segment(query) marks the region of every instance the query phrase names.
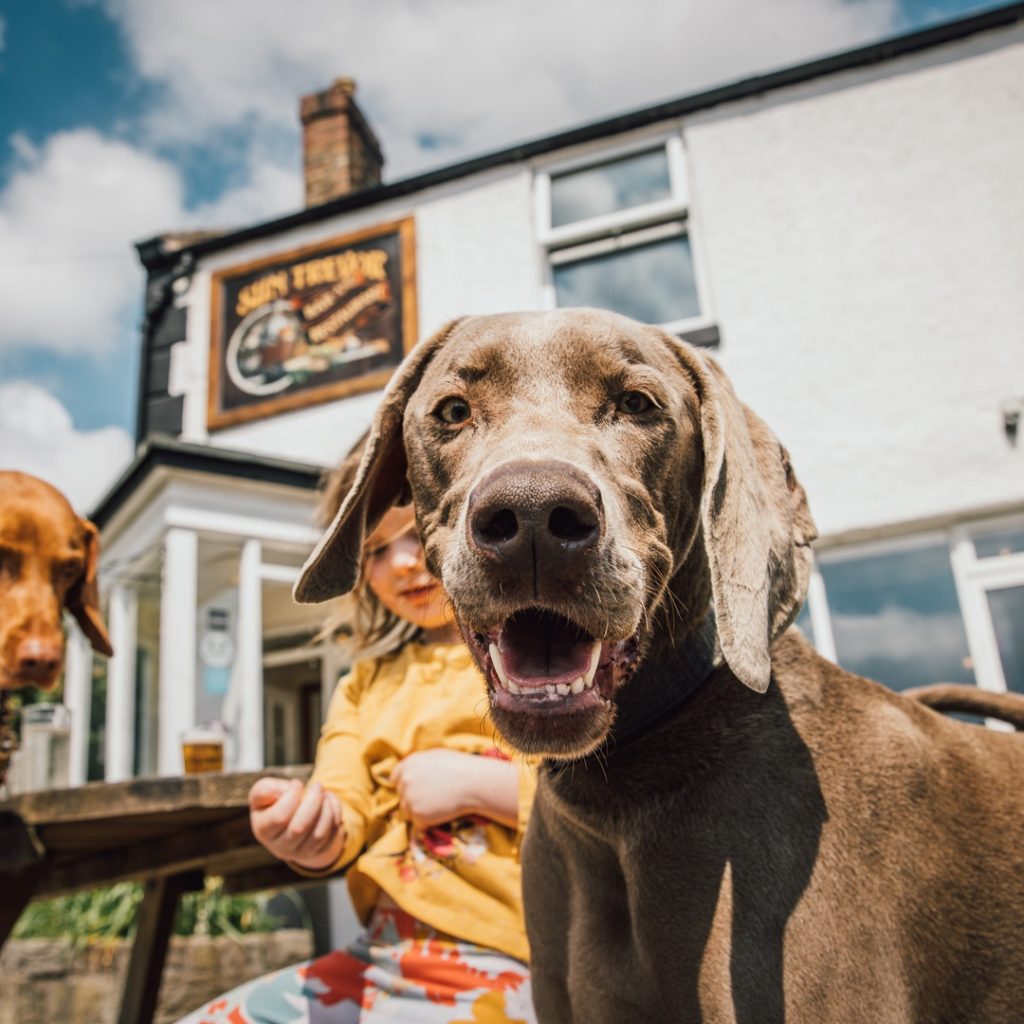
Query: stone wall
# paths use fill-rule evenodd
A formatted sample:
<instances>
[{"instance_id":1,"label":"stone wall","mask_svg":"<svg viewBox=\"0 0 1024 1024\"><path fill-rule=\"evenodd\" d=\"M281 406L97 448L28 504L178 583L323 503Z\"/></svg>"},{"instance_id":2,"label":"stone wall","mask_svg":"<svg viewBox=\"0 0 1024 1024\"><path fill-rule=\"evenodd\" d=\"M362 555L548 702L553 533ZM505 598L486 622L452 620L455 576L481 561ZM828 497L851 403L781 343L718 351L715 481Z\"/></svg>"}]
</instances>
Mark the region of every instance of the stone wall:
<instances>
[{"instance_id":1,"label":"stone wall","mask_svg":"<svg viewBox=\"0 0 1024 1024\"><path fill-rule=\"evenodd\" d=\"M43 939L8 940L0 956L0 1024L115 1024L131 944L119 941L94 945L77 950L64 941ZM169 1024L215 996L249 979L312 956L312 934L302 930L284 930L272 933L251 935L240 938L173 938L166 962L155 1024Z\"/></svg>"}]
</instances>

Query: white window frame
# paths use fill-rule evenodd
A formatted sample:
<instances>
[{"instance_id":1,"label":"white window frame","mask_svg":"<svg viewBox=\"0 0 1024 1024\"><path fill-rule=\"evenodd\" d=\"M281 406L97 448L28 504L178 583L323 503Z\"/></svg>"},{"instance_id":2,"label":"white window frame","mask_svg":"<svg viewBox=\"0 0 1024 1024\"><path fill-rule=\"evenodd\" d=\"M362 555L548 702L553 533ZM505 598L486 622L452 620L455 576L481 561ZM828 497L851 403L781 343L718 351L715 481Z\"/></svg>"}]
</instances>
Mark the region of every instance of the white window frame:
<instances>
[{"instance_id":1,"label":"white window frame","mask_svg":"<svg viewBox=\"0 0 1024 1024\"><path fill-rule=\"evenodd\" d=\"M808 590L807 604L817 651L830 660L837 661L830 613L821 565L912 550L916 548L944 544L949 552L952 573L977 686L986 691L1004 693L1007 687L987 598L990 590L1024 585L1024 553L979 558L975 552L974 538L991 531L1024 527L1024 515L1018 514L956 524L941 530L930 529L894 537L826 547L816 553Z\"/></svg>"},{"instance_id":2,"label":"white window frame","mask_svg":"<svg viewBox=\"0 0 1024 1024\"><path fill-rule=\"evenodd\" d=\"M974 538L994 530L1024 526L1024 516L1016 515L956 526L951 529L951 555L968 641L975 659L975 670L979 687L996 692L1007 692L1007 687L994 626L988 604L988 591L1024 585L1024 553L978 558L974 546Z\"/></svg>"},{"instance_id":3,"label":"white window frame","mask_svg":"<svg viewBox=\"0 0 1024 1024\"><path fill-rule=\"evenodd\" d=\"M537 237L540 245L542 264L542 306L551 310L558 309L553 270L558 266L668 238L684 235L688 238L700 313L696 316L662 323L661 327L674 335L698 332L714 326L706 269L700 247L695 239L684 143L678 129L622 142L583 154L553 160L535 167L534 187ZM552 178L589 169L662 148L667 157L671 195L666 198L555 227L551 222Z\"/></svg>"}]
</instances>

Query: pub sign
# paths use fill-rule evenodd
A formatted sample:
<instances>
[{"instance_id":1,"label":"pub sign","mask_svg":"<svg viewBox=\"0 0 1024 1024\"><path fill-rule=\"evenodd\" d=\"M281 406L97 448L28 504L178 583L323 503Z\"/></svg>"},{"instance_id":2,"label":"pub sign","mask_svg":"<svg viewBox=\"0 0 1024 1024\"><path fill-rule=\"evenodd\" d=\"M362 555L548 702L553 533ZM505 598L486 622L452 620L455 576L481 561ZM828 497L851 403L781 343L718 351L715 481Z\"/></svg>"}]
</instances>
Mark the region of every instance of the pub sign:
<instances>
[{"instance_id":1,"label":"pub sign","mask_svg":"<svg viewBox=\"0 0 1024 1024\"><path fill-rule=\"evenodd\" d=\"M416 331L414 230L412 218L219 271L213 274L208 417L209 428L224 427L383 386L414 340Z\"/></svg>"}]
</instances>

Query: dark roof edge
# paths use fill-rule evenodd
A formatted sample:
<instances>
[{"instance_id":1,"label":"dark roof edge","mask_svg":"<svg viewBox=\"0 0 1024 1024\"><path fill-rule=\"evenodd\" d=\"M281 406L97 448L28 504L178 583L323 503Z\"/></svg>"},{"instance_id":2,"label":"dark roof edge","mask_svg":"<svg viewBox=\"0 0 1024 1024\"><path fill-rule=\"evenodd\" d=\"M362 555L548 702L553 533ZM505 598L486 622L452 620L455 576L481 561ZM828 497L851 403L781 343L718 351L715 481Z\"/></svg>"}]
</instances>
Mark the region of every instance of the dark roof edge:
<instances>
[{"instance_id":1,"label":"dark roof edge","mask_svg":"<svg viewBox=\"0 0 1024 1024\"><path fill-rule=\"evenodd\" d=\"M89 518L102 530L154 469L163 467L312 490L319 486L323 471L317 466L262 456L204 445L183 442L169 436L152 435L138 449L132 462L99 501Z\"/></svg>"},{"instance_id":2,"label":"dark roof edge","mask_svg":"<svg viewBox=\"0 0 1024 1024\"><path fill-rule=\"evenodd\" d=\"M998 28L1008 27L1024 19L1024 0L822 58L729 83L506 148L391 183L356 192L298 212L196 242L192 245L166 252L158 236L138 242L136 248L143 265L151 272L179 259L184 251L198 257L298 226L421 191L443 183L510 163L524 161L551 151L591 141L780 88L810 81L819 77L890 60Z\"/></svg>"}]
</instances>

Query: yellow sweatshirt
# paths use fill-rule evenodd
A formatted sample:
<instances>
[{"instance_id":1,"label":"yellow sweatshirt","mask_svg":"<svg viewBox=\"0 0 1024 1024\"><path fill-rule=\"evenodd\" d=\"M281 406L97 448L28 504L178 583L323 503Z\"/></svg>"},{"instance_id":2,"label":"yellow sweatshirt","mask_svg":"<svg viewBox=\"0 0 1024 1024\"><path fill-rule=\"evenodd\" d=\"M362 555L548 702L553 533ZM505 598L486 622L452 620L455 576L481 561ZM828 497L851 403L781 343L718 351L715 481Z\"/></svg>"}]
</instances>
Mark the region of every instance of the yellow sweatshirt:
<instances>
[{"instance_id":1,"label":"yellow sweatshirt","mask_svg":"<svg viewBox=\"0 0 1024 1024\"><path fill-rule=\"evenodd\" d=\"M419 832L399 812L397 794L390 781L391 770L408 754L439 747L473 754L507 757L489 719L483 681L464 645L410 643L392 660L359 662L338 684L324 724L310 781L318 781L341 800L347 840L334 871L349 864L347 879L355 909L365 924L383 889L403 910L449 935L527 960L528 950L523 918L518 844L520 833L476 815ZM536 779L532 770L524 765L520 772L520 827L524 826Z\"/></svg>"}]
</instances>

